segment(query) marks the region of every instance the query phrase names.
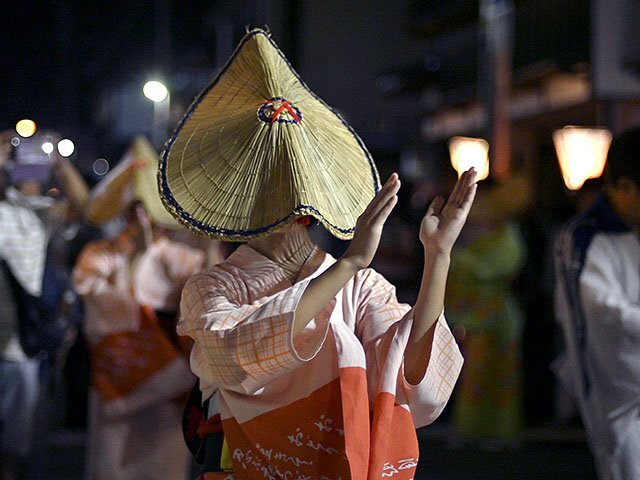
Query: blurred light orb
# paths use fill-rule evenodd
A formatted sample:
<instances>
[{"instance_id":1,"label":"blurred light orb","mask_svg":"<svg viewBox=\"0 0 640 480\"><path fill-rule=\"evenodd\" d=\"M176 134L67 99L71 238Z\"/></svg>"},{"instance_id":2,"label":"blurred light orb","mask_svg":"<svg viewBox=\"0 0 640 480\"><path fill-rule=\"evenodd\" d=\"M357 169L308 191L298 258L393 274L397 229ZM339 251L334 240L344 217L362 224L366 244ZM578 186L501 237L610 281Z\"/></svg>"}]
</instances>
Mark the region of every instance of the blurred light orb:
<instances>
[{"instance_id":1,"label":"blurred light orb","mask_svg":"<svg viewBox=\"0 0 640 480\"><path fill-rule=\"evenodd\" d=\"M104 176L109 171L110 167L110 165L108 161L104 158L97 158L93 163L93 171L96 175L100 176Z\"/></svg>"},{"instance_id":2,"label":"blurred light orb","mask_svg":"<svg viewBox=\"0 0 640 480\"><path fill-rule=\"evenodd\" d=\"M158 81L148 81L143 88L143 92L146 97L150 100L157 103L164 101L167 97L169 93L167 87L162 83Z\"/></svg>"},{"instance_id":3,"label":"blurred light orb","mask_svg":"<svg viewBox=\"0 0 640 480\"><path fill-rule=\"evenodd\" d=\"M10 142L13 147L17 147L19 146L21 142L19 137L15 137L11 138Z\"/></svg>"},{"instance_id":4,"label":"blurred light orb","mask_svg":"<svg viewBox=\"0 0 640 480\"><path fill-rule=\"evenodd\" d=\"M33 120L27 119L23 119L18 121L15 128L17 133L21 136L25 138L30 137L34 135L37 129L36 124Z\"/></svg>"},{"instance_id":5,"label":"blurred light orb","mask_svg":"<svg viewBox=\"0 0 640 480\"><path fill-rule=\"evenodd\" d=\"M477 173L476 182L487 178L489 174L489 145L487 141L481 138L473 138L469 137L455 136L450 139L448 143L452 166L457 172L459 177L466 171L473 167Z\"/></svg>"},{"instance_id":6,"label":"blurred light orb","mask_svg":"<svg viewBox=\"0 0 640 480\"><path fill-rule=\"evenodd\" d=\"M72 155L75 150L75 148L74 144L71 140L67 139L63 139L59 141L57 145L58 151L62 157L68 157Z\"/></svg>"},{"instance_id":7,"label":"blurred light orb","mask_svg":"<svg viewBox=\"0 0 640 480\"><path fill-rule=\"evenodd\" d=\"M48 155L52 153L54 149L54 144L48 141L42 144L42 149L44 153L48 154Z\"/></svg>"},{"instance_id":8,"label":"blurred light orb","mask_svg":"<svg viewBox=\"0 0 640 480\"><path fill-rule=\"evenodd\" d=\"M560 167L566 187L570 190L579 190L588 179L601 177L604 169L610 144L613 136L609 130L601 128L588 128L572 126L566 126L553 132L553 139Z\"/></svg>"}]
</instances>

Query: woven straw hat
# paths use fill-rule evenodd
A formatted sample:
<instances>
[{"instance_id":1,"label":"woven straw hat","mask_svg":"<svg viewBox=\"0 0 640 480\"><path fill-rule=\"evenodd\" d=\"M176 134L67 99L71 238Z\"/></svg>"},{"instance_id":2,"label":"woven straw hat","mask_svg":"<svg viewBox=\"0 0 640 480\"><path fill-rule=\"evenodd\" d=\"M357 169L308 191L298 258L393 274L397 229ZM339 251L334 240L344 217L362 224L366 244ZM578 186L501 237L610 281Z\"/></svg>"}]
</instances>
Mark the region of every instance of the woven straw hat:
<instances>
[{"instance_id":1,"label":"woven straw hat","mask_svg":"<svg viewBox=\"0 0 640 480\"><path fill-rule=\"evenodd\" d=\"M156 179L159 161L159 156L145 137L138 136L117 165L96 187L92 193L88 208L88 220L95 224L102 224L122 213L134 201L140 201L144 206L152 222L157 225L166 228L179 228L180 224L176 222L163 206L158 193ZM138 165L133 164L140 161Z\"/></svg>"},{"instance_id":2,"label":"woven straw hat","mask_svg":"<svg viewBox=\"0 0 640 480\"><path fill-rule=\"evenodd\" d=\"M296 216L307 215L314 217L339 239L351 239L357 218L364 210L379 188L379 177L372 158L361 140L340 116L308 89L265 30L254 29L244 37L221 72L193 103L170 139L162 156L158 178L162 200L169 211L180 221L195 231L228 241L243 241L268 234L289 224Z\"/></svg>"}]
</instances>

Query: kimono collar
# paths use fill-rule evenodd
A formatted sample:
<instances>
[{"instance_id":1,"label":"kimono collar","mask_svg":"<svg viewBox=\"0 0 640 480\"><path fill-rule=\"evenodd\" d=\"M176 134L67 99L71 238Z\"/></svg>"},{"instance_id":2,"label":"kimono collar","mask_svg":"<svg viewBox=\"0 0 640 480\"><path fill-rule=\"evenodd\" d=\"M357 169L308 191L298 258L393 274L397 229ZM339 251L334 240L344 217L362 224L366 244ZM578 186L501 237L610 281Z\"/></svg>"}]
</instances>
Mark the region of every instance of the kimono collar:
<instances>
[{"instance_id":1,"label":"kimono collar","mask_svg":"<svg viewBox=\"0 0 640 480\"><path fill-rule=\"evenodd\" d=\"M287 281L293 285L318 271L319 267L323 264L329 255L320 248L315 245L309 256L303 264L301 269L296 278L291 279L283 268L277 263L266 257L251 247L245 244L239 247L226 261L239 267L248 274L252 276L258 276L267 275L277 281Z\"/></svg>"}]
</instances>

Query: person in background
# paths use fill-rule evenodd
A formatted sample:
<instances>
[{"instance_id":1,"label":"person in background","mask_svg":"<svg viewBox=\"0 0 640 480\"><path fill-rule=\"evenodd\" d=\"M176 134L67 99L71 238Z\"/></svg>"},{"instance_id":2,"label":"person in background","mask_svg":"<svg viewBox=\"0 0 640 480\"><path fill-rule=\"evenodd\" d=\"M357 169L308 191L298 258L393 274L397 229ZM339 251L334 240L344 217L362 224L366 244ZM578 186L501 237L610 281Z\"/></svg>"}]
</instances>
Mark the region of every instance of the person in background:
<instances>
[{"instance_id":1,"label":"person in background","mask_svg":"<svg viewBox=\"0 0 640 480\"><path fill-rule=\"evenodd\" d=\"M41 151L42 133L27 139L19 139L17 147L11 144L15 132L5 132L1 137L0 168L5 182L0 189L0 326L0 470L2 480L10 480L25 474L27 457L30 453L34 432L33 421L39 394L40 351L45 350L52 356L63 341L65 332L44 329L41 300L48 242L55 229L66 221L82 217L89 195L86 184L69 160L53 152L50 156ZM52 175L64 197L57 200L44 194L51 184Z\"/></svg>"},{"instance_id":2,"label":"person in background","mask_svg":"<svg viewBox=\"0 0 640 480\"><path fill-rule=\"evenodd\" d=\"M555 271L556 275L555 306L556 317L562 329L566 351L556 364L558 377L575 396L600 478L604 480L630 480L640 478L640 160L640 129L634 128L614 138L608 154L604 190L594 205L572 219L563 227L555 242Z\"/></svg>"},{"instance_id":3,"label":"person in background","mask_svg":"<svg viewBox=\"0 0 640 480\"><path fill-rule=\"evenodd\" d=\"M478 194L452 259L446 310L455 333L460 333L463 353L467 361L454 396L453 423L465 440L475 440L493 448L507 445L518 439L523 427L523 419L521 347L524 319L522 310L512 290L512 285L525 261L526 247L515 217L524 210L531 199L531 189L524 176L516 176L500 184L487 184Z\"/></svg>"},{"instance_id":4,"label":"person in background","mask_svg":"<svg viewBox=\"0 0 640 480\"><path fill-rule=\"evenodd\" d=\"M189 455L182 436L181 423L183 400L195 381L187 361L190 345L176 337L175 326L181 290L186 280L204 266L206 252L172 240L171 230L180 226L162 208L155 183L157 156L145 138L137 138L118 166L96 187L88 207L88 219L99 225L119 215L125 216L125 228L113 239L104 239L87 244L80 254L73 272L74 285L85 304L84 332L88 341L91 366L87 454L85 475L88 480L139 480L161 478L180 480L186 478L189 468Z\"/></svg>"}]
</instances>

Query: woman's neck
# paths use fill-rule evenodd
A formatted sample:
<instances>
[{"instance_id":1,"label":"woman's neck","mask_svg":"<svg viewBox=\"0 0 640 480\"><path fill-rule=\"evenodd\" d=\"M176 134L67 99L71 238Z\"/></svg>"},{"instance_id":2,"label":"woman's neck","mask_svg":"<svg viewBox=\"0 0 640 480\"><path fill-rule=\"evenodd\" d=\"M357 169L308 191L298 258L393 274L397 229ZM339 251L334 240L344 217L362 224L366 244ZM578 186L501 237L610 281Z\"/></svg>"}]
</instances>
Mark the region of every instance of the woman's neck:
<instances>
[{"instance_id":1,"label":"woman's neck","mask_svg":"<svg viewBox=\"0 0 640 480\"><path fill-rule=\"evenodd\" d=\"M304 264L311 254L315 246L308 234L305 226L295 224L287 229L273 234L267 237L250 241L248 245L264 256L280 266L292 278L296 278Z\"/></svg>"}]
</instances>

